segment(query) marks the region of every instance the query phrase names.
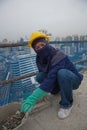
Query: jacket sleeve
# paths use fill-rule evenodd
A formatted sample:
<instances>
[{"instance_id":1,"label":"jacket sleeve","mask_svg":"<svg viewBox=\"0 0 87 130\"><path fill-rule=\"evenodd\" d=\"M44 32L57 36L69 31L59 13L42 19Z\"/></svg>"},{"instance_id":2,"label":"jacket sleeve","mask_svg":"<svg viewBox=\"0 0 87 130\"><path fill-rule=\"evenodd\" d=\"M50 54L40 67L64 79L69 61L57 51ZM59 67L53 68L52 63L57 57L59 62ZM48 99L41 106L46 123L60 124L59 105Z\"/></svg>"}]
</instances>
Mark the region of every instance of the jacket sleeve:
<instances>
[{"instance_id":1,"label":"jacket sleeve","mask_svg":"<svg viewBox=\"0 0 87 130\"><path fill-rule=\"evenodd\" d=\"M43 83L40 84L42 85L38 86L43 90L47 92L52 92L53 89L55 84L56 84L57 80L57 73L60 68L58 65L57 67L55 67L49 71L49 72L46 78L43 82Z\"/></svg>"}]
</instances>

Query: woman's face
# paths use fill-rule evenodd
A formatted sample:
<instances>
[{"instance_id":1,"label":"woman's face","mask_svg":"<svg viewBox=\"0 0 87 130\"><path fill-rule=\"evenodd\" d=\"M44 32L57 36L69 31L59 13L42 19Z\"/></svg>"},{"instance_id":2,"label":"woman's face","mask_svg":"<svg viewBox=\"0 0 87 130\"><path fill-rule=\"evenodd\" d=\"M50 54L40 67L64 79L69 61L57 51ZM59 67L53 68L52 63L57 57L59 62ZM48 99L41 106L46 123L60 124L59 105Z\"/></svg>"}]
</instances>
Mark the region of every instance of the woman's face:
<instances>
[{"instance_id":1,"label":"woman's face","mask_svg":"<svg viewBox=\"0 0 87 130\"><path fill-rule=\"evenodd\" d=\"M35 45L35 49L36 51L41 49L42 48L47 44L43 42L39 42Z\"/></svg>"}]
</instances>

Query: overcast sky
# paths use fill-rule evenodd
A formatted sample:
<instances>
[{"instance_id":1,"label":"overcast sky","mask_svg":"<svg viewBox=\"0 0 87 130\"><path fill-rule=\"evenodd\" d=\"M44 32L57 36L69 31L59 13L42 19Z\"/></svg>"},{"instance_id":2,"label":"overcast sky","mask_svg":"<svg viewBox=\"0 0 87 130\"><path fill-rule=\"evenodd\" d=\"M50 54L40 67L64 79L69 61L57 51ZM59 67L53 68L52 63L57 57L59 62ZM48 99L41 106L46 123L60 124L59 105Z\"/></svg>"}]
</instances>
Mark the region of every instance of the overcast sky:
<instances>
[{"instance_id":1,"label":"overcast sky","mask_svg":"<svg viewBox=\"0 0 87 130\"><path fill-rule=\"evenodd\" d=\"M9 40L16 40L20 38L21 37L25 37L25 36L29 37L32 32L41 29L46 29L48 32L53 34L53 36L64 36L76 34L80 35L87 34L87 0L0 0L0 40L6 38Z\"/></svg>"}]
</instances>

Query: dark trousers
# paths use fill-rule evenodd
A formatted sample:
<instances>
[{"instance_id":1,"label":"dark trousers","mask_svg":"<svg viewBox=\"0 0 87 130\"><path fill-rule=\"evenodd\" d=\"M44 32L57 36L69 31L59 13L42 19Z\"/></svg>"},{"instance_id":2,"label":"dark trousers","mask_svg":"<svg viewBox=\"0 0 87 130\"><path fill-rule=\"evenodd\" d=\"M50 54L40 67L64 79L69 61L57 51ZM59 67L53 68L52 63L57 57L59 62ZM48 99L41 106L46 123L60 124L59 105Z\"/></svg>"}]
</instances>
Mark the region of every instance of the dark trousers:
<instances>
[{"instance_id":1,"label":"dark trousers","mask_svg":"<svg viewBox=\"0 0 87 130\"><path fill-rule=\"evenodd\" d=\"M57 73L57 83L58 84L54 85L53 91L50 93L55 94L57 94L60 90L61 94L61 98L60 105L62 108L67 108L71 106L72 106L73 102L73 89L77 89L79 86L81 82L77 76L78 75L76 75L72 72L66 69L60 69ZM47 76L47 73L41 72L39 72L36 77L37 82L42 83Z\"/></svg>"}]
</instances>

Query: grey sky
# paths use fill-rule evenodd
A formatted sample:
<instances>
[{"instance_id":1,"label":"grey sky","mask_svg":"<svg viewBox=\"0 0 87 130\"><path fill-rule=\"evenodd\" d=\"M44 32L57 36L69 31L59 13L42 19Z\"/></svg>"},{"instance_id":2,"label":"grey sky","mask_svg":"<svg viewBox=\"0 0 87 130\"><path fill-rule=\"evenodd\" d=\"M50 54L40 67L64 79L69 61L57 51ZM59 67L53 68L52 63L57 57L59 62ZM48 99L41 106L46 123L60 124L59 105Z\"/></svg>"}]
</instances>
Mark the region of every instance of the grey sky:
<instances>
[{"instance_id":1,"label":"grey sky","mask_svg":"<svg viewBox=\"0 0 87 130\"><path fill-rule=\"evenodd\" d=\"M16 40L20 38L21 37L25 37L25 36L29 37L31 33L32 32L40 29L44 29L48 30L48 32L53 34L53 36L63 36L77 34L81 35L86 34L87 34L87 0L0 0L0 40L6 38L9 40Z\"/></svg>"}]
</instances>

